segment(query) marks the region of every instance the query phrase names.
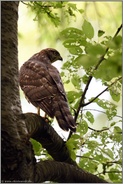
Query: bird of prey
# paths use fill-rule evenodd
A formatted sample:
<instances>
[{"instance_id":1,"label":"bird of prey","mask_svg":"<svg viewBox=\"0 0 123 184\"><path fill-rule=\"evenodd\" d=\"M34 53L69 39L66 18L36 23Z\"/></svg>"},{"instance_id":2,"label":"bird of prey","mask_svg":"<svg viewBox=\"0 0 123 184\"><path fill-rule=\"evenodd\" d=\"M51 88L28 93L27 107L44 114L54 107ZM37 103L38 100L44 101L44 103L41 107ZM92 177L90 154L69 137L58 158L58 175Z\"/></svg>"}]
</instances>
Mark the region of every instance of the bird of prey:
<instances>
[{"instance_id":1,"label":"bird of prey","mask_svg":"<svg viewBox=\"0 0 123 184\"><path fill-rule=\"evenodd\" d=\"M31 102L34 106L43 110L46 114L52 118L56 117L57 120L59 125L63 130L68 131L69 129L73 132L77 131L76 130L76 124L70 112L66 95L61 79L59 72L59 71L51 64L57 60L62 60L62 58L57 50L56 50L52 48L46 48L35 54L21 66L19 74L19 80L20 86L29 102Z\"/></svg>"}]
</instances>

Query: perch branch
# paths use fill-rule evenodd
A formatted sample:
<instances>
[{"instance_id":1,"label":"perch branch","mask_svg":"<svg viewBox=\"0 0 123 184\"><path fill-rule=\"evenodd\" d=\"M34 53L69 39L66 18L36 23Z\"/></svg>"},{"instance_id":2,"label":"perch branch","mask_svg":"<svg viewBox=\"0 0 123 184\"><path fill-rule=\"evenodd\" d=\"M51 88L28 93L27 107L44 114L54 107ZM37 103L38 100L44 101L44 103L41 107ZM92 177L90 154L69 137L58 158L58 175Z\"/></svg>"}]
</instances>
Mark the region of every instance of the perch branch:
<instances>
[{"instance_id":1,"label":"perch branch","mask_svg":"<svg viewBox=\"0 0 123 184\"><path fill-rule=\"evenodd\" d=\"M65 143L62 139L55 131L52 126L45 122L44 118L41 117L36 114L30 113L25 113L27 114L22 114L22 116L26 124L29 135L29 138L32 138L41 143L41 144L48 152L53 158L53 159L57 161L64 162L77 166L76 162L71 159L70 154L68 148L67 148Z\"/></svg>"},{"instance_id":2,"label":"perch branch","mask_svg":"<svg viewBox=\"0 0 123 184\"><path fill-rule=\"evenodd\" d=\"M28 138L32 138L31 137L41 143L42 145L48 152L56 161L48 161L50 160L45 161L41 161L36 164L36 167L35 182L53 181L56 182L70 182L68 183L74 182L89 183L87 182L94 183L107 183L107 182L88 172L84 171L77 166L76 162L71 159L70 155L65 143L62 139L49 124L45 122L44 118L41 117L36 114L31 113L21 114L21 118L25 121L29 136Z\"/></svg>"},{"instance_id":3,"label":"perch branch","mask_svg":"<svg viewBox=\"0 0 123 184\"><path fill-rule=\"evenodd\" d=\"M36 166L36 173L35 182L38 183L46 181L50 181L62 183L108 183L108 182L92 174L74 166L69 164L60 162L52 161L40 161Z\"/></svg>"}]
</instances>

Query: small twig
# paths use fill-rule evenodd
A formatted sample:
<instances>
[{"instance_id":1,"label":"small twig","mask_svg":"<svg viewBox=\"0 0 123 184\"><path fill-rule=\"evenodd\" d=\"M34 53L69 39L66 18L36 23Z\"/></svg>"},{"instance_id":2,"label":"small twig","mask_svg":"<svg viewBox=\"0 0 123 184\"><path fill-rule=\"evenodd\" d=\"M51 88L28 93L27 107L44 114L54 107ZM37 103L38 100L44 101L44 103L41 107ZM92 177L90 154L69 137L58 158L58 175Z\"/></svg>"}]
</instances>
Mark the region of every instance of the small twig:
<instances>
[{"instance_id":1,"label":"small twig","mask_svg":"<svg viewBox=\"0 0 123 184\"><path fill-rule=\"evenodd\" d=\"M113 85L118 81L122 79L122 77L120 77L116 80L106 88L104 90L91 100L89 102L82 104L82 107L86 106L95 101L95 99L96 99L100 96L106 91Z\"/></svg>"},{"instance_id":2,"label":"small twig","mask_svg":"<svg viewBox=\"0 0 123 184\"><path fill-rule=\"evenodd\" d=\"M94 158L85 156L75 155L77 156L75 157L86 158L90 160L94 160Z\"/></svg>"},{"instance_id":3,"label":"small twig","mask_svg":"<svg viewBox=\"0 0 123 184\"><path fill-rule=\"evenodd\" d=\"M116 171L118 170L114 171L116 170L112 171L105 171L105 173L118 173L122 173L122 171ZM103 172L99 172L101 173L99 173L95 175L105 174Z\"/></svg>"},{"instance_id":4,"label":"small twig","mask_svg":"<svg viewBox=\"0 0 123 184\"><path fill-rule=\"evenodd\" d=\"M119 28L117 30L113 38L113 39L117 36L120 31L122 27L122 23Z\"/></svg>"},{"instance_id":5,"label":"small twig","mask_svg":"<svg viewBox=\"0 0 123 184\"><path fill-rule=\"evenodd\" d=\"M27 3L25 3L25 1L22 1L20 2L26 5L30 5Z\"/></svg>"},{"instance_id":6,"label":"small twig","mask_svg":"<svg viewBox=\"0 0 123 184\"><path fill-rule=\"evenodd\" d=\"M96 109L92 109L88 108L90 109L84 109L81 111L94 111L99 112L105 114L106 114L106 112ZM122 118L122 116L118 115L117 115L114 117Z\"/></svg>"},{"instance_id":7,"label":"small twig","mask_svg":"<svg viewBox=\"0 0 123 184\"><path fill-rule=\"evenodd\" d=\"M106 163L102 163L106 165L115 164L113 163L117 164L122 165L122 162L118 161L107 161Z\"/></svg>"},{"instance_id":8,"label":"small twig","mask_svg":"<svg viewBox=\"0 0 123 184\"><path fill-rule=\"evenodd\" d=\"M110 129L108 128L106 128L99 130L94 129L88 126L89 129L97 132L102 132L108 130Z\"/></svg>"}]
</instances>

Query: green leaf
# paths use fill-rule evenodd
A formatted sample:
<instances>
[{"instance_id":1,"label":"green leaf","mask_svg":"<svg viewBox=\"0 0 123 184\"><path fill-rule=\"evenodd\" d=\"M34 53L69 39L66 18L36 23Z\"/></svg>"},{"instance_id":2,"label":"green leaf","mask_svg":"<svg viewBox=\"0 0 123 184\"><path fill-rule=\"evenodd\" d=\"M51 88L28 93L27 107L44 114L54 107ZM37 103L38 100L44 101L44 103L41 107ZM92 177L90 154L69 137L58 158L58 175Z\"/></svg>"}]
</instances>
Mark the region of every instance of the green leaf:
<instances>
[{"instance_id":1,"label":"green leaf","mask_svg":"<svg viewBox=\"0 0 123 184\"><path fill-rule=\"evenodd\" d=\"M115 82L110 88L109 88L110 94L113 100L117 102L119 101L121 96L122 86L121 82L119 81L116 82L115 81L118 79L116 78L112 78L112 80L111 81L106 83L108 86L111 84L113 83L111 82Z\"/></svg>"},{"instance_id":2,"label":"green leaf","mask_svg":"<svg viewBox=\"0 0 123 184\"><path fill-rule=\"evenodd\" d=\"M69 69L71 67L71 63L72 62L68 61L64 63L62 67L62 69Z\"/></svg>"},{"instance_id":3,"label":"green leaf","mask_svg":"<svg viewBox=\"0 0 123 184\"><path fill-rule=\"evenodd\" d=\"M89 149L93 149L97 147L99 144L97 141L91 140L93 141L88 141L88 147Z\"/></svg>"},{"instance_id":4,"label":"green leaf","mask_svg":"<svg viewBox=\"0 0 123 184\"><path fill-rule=\"evenodd\" d=\"M31 143L32 143L35 154L35 155L40 156L41 152L41 148L42 148L41 144L33 139L31 139Z\"/></svg>"},{"instance_id":5,"label":"green leaf","mask_svg":"<svg viewBox=\"0 0 123 184\"><path fill-rule=\"evenodd\" d=\"M117 102L121 101L120 100L121 94L117 94L113 93L110 89L110 94L113 100Z\"/></svg>"},{"instance_id":6,"label":"green leaf","mask_svg":"<svg viewBox=\"0 0 123 184\"><path fill-rule=\"evenodd\" d=\"M108 40L110 41L106 44L110 47L109 48L113 49L117 49L121 47L122 45L122 38L119 34L118 36L111 40Z\"/></svg>"},{"instance_id":7,"label":"green leaf","mask_svg":"<svg viewBox=\"0 0 123 184\"><path fill-rule=\"evenodd\" d=\"M70 46L72 47L68 47L69 52L74 55L78 55L82 54L83 51L82 50L79 46Z\"/></svg>"},{"instance_id":8,"label":"green leaf","mask_svg":"<svg viewBox=\"0 0 123 184\"><path fill-rule=\"evenodd\" d=\"M97 43L93 44L92 43L88 43L86 46L85 50L87 54L91 55L98 56L98 57L104 54L105 50L105 49L102 45Z\"/></svg>"},{"instance_id":9,"label":"green leaf","mask_svg":"<svg viewBox=\"0 0 123 184\"><path fill-rule=\"evenodd\" d=\"M73 38L77 38L75 39L80 38L83 36L84 36L83 33L83 31L79 29L72 27L64 29L61 33L60 33L62 37L68 39Z\"/></svg>"},{"instance_id":10,"label":"green leaf","mask_svg":"<svg viewBox=\"0 0 123 184\"><path fill-rule=\"evenodd\" d=\"M67 147L69 150L71 158L74 160L76 159L76 151L79 147L79 142L80 136L76 134L74 135L72 135L70 139L66 142Z\"/></svg>"},{"instance_id":11,"label":"green leaf","mask_svg":"<svg viewBox=\"0 0 123 184\"><path fill-rule=\"evenodd\" d=\"M67 95L69 103L73 103L74 102L79 98L81 97L82 93L82 91L71 91L67 92Z\"/></svg>"},{"instance_id":12,"label":"green leaf","mask_svg":"<svg viewBox=\"0 0 123 184\"><path fill-rule=\"evenodd\" d=\"M111 149L106 149L101 151L104 153L112 159L113 159L113 151L112 153Z\"/></svg>"},{"instance_id":13,"label":"green leaf","mask_svg":"<svg viewBox=\"0 0 123 184\"><path fill-rule=\"evenodd\" d=\"M85 74L84 76L83 74L82 80L84 84L86 84L88 80L89 77Z\"/></svg>"},{"instance_id":14,"label":"green leaf","mask_svg":"<svg viewBox=\"0 0 123 184\"><path fill-rule=\"evenodd\" d=\"M95 173L93 172L97 171L98 165L99 163L91 159L91 161L88 157L88 159L82 158L79 164L79 165L82 169L86 170L91 173Z\"/></svg>"},{"instance_id":15,"label":"green leaf","mask_svg":"<svg viewBox=\"0 0 123 184\"><path fill-rule=\"evenodd\" d=\"M114 133L122 133L122 131L120 127L119 126L115 126L114 129Z\"/></svg>"},{"instance_id":16,"label":"green leaf","mask_svg":"<svg viewBox=\"0 0 123 184\"><path fill-rule=\"evenodd\" d=\"M122 75L122 54L120 50L116 50L112 53L103 61L98 69L98 71L97 69L94 75L95 78L99 78L104 81L108 81L112 80L112 78L118 77Z\"/></svg>"},{"instance_id":17,"label":"green leaf","mask_svg":"<svg viewBox=\"0 0 123 184\"><path fill-rule=\"evenodd\" d=\"M111 139L115 142L117 142L121 144L122 142L122 131L120 127L118 126L114 126L113 132L110 136L110 140Z\"/></svg>"},{"instance_id":18,"label":"green leaf","mask_svg":"<svg viewBox=\"0 0 123 184\"><path fill-rule=\"evenodd\" d=\"M74 46L79 46L80 45L77 39L73 38L69 38L71 39L67 39L67 40L63 42L64 47L68 48Z\"/></svg>"},{"instance_id":19,"label":"green leaf","mask_svg":"<svg viewBox=\"0 0 123 184\"><path fill-rule=\"evenodd\" d=\"M117 122L112 122L110 125L111 127L115 125L116 123Z\"/></svg>"},{"instance_id":20,"label":"green leaf","mask_svg":"<svg viewBox=\"0 0 123 184\"><path fill-rule=\"evenodd\" d=\"M74 144L73 144L71 140L68 140L66 144L67 147L69 151L71 157L74 161L76 159L76 155L74 149L76 148ZM73 140L73 139L72 138L72 140Z\"/></svg>"},{"instance_id":21,"label":"green leaf","mask_svg":"<svg viewBox=\"0 0 123 184\"><path fill-rule=\"evenodd\" d=\"M83 9L78 9L78 10L81 14L85 12L84 11Z\"/></svg>"},{"instance_id":22,"label":"green leaf","mask_svg":"<svg viewBox=\"0 0 123 184\"><path fill-rule=\"evenodd\" d=\"M103 30L99 30L98 33L98 37L101 37L105 32Z\"/></svg>"},{"instance_id":23,"label":"green leaf","mask_svg":"<svg viewBox=\"0 0 123 184\"><path fill-rule=\"evenodd\" d=\"M109 120L112 120L113 117L116 116L117 112L116 106L117 108L117 106L111 102L103 99L102 100L97 98L95 101L99 106L106 110L106 114Z\"/></svg>"},{"instance_id":24,"label":"green leaf","mask_svg":"<svg viewBox=\"0 0 123 184\"><path fill-rule=\"evenodd\" d=\"M77 57L74 61L74 65L78 65L76 66L80 67L84 66L82 67L86 70L91 67L95 65L97 60L96 58L86 54L84 54L82 55Z\"/></svg>"},{"instance_id":25,"label":"green leaf","mask_svg":"<svg viewBox=\"0 0 123 184\"><path fill-rule=\"evenodd\" d=\"M109 136L107 131L103 131L101 134L101 140L102 144L106 144L105 143L108 138L108 136Z\"/></svg>"},{"instance_id":26,"label":"green leaf","mask_svg":"<svg viewBox=\"0 0 123 184\"><path fill-rule=\"evenodd\" d=\"M89 22L85 20L84 21L84 22L82 26L83 31L87 38L92 39L94 36L94 30L90 22Z\"/></svg>"},{"instance_id":27,"label":"green leaf","mask_svg":"<svg viewBox=\"0 0 123 184\"><path fill-rule=\"evenodd\" d=\"M113 183L123 183L121 182L122 178L122 172L120 173L118 169L112 168L111 168L108 174L111 181L113 181ZM120 182L118 182L119 179Z\"/></svg>"},{"instance_id":28,"label":"green leaf","mask_svg":"<svg viewBox=\"0 0 123 184\"><path fill-rule=\"evenodd\" d=\"M76 75L78 74L73 74L71 81L72 83L75 87L75 88L80 89L81 87L81 80L80 76Z\"/></svg>"},{"instance_id":29,"label":"green leaf","mask_svg":"<svg viewBox=\"0 0 123 184\"><path fill-rule=\"evenodd\" d=\"M116 36L113 40L115 43L117 47L118 48L122 46L122 38L119 34L118 36Z\"/></svg>"},{"instance_id":30,"label":"green leaf","mask_svg":"<svg viewBox=\"0 0 123 184\"><path fill-rule=\"evenodd\" d=\"M76 4L72 3L68 3L69 8L70 7L74 10L76 10L77 9Z\"/></svg>"},{"instance_id":31,"label":"green leaf","mask_svg":"<svg viewBox=\"0 0 123 184\"><path fill-rule=\"evenodd\" d=\"M79 97L76 101L74 107L74 109L78 109L80 102L81 97ZM81 94L82 96L82 91Z\"/></svg>"},{"instance_id":32,"label":"green leaf","mask_svg":"<svg viewBox=\"0 0 123 184\"><path fill-rule=\"evenodd\" d=\"M94 159L97 161L102 162L104 157L102 153L100 153L95 155L94 154Z\"/></svg>"},{"instance_id":33,"label":"green leaf","mask_svg":"<svg viewBox=\"0 0 123 184\"><path fill-rule=\"evenodd\" d=\"M83 121L79 123L77 127L77 131L81 133L81 135L83 135L87 133L88 129L88 125L86 121L85 120L81 120Z\"/></svg>"},{"instance_id":34,"label":"green leaf","mask_svg":"<svg viewBox=\"0 0 123 184\"><path fill-rule=\"evenodd\" d=\"M75 139L80 139L80 135L77 134L73 134L72 137L75 141Z\"/></svg>"},{"instance_id":35,"label":"green leaf","mask_svg":"<svg viewBox=\"0 0 123 184\"><path fill-rule=\"evenodd\" d=\"M94 117L92 113L88 111L87 111L85 116L89 122L93 124L94 122Z\"/></svg>"}]
</instances>

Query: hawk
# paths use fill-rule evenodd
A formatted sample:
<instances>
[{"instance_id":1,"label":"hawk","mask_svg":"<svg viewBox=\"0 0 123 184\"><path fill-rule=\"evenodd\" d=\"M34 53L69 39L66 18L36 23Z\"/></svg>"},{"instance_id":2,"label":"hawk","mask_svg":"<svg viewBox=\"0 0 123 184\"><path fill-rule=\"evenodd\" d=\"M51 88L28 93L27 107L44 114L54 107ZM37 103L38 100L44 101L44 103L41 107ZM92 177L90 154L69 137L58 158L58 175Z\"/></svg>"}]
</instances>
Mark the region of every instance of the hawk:
<instances>
[{"instance_id":1,"label":"hawk","mask_svg":"<svg viewBox=\"0 0 123 184\"><path fill-rule=\"evenodd\" d=\"M21 66L19 74L19 80L20 86L28 100L30 102L36 107L42 109L46 114L52 118L56 117L57 120L59 125L63 130L68 131L69 129L73 132L77 131L76 130L76 124L70 112L66 95L61 79L59 72L53 65L50 65L57 60L62 60L62 58L57 50L56 50L52 48L46 48L35 54Z\"/></svg>"}]
</instances>

